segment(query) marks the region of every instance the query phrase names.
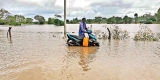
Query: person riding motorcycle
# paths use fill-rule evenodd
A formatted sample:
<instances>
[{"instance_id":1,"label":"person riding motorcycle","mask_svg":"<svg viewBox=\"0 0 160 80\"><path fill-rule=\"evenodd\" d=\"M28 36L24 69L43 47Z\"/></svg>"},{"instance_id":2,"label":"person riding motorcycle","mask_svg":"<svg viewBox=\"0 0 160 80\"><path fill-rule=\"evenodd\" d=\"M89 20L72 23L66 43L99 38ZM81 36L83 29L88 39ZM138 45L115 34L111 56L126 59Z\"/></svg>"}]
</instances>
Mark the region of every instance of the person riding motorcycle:
<instances>
[{"instance_id":1,"label":"person riding motorcycle","mask_svg":"<svg viewBox=\"0 0 160 80\"><path fill-rule=\"evenodd\" d=\"M85 37L85 33L87 32L86 22L86 18L82 18L82 21L79 26L79 36Z\"/></svg>"}]
</instances>

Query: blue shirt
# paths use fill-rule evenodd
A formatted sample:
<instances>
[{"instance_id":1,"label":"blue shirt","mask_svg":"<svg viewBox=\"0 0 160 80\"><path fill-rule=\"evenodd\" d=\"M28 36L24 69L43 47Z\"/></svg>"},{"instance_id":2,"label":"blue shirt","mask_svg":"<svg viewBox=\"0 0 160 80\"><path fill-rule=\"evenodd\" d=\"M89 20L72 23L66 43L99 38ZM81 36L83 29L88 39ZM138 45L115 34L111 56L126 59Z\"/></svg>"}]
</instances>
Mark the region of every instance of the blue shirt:
<instances>
[{"instance_id":1,"label":"blue shirt","mask_svg":"<svg viewBox=\"0 0 160 80\"><path fill-rule=\"evenodd\" d=\"M79 36L81 36L85 37L84 31L85 33L86 30L86 23L85 22L81 22L79 26Z\"/></svg>"}]
</instances>

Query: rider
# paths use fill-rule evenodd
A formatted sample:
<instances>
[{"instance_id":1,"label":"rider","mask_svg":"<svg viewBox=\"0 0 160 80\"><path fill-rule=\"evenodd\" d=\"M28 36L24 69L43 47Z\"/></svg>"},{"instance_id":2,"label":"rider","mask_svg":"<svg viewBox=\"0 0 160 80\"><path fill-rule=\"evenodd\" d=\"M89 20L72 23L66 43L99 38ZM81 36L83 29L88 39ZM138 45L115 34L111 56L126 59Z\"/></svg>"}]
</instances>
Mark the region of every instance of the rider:
<instances>
[{"instance_id":1,"label":"rider","mask_svg":"<svg viewBox=\"0 0 160 80\"><path fill-rule=\"evenodd\" d=\"M82 21L79 26L79 36L85 37L85 34L83 33L87 32L86 22L86 18L82 18Z\"/></svg>"}]
</instances>

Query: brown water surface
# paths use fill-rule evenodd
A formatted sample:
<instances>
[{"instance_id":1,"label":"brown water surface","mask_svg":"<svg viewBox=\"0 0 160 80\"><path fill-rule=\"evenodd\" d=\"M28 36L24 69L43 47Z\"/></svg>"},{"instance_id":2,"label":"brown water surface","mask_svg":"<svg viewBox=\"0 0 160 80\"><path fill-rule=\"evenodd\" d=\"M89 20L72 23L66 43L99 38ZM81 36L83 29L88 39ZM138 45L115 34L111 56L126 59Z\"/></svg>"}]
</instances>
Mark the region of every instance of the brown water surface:
<instances>
[{"instance_id":1,"label":"brown water surface","mask_svg":"<svg viewBox=\"0 0 160 80\"><path fill-rule=\"evenodd\" d=\"M17 28L17 30L13 29L12 34L12 38L7 38L6 36L7 28L0 28L0 80L160 80L160 42L145 42L141 41L137 42L131 39L127 40L110 40L112 41L104 40L98 40L100 43L100 47L68 47L66 44L66 39L62 39L62 33L57 32L53 32L47 31L50 28L43 28L47 30L45 31L36 31L38 30L43 30L42 26L39 29L37 25L37 30L35 28L35 32L32 28L22 27L24 28ZM29 29L34 31L28 31Z\"/></svg>"}]
</instances>

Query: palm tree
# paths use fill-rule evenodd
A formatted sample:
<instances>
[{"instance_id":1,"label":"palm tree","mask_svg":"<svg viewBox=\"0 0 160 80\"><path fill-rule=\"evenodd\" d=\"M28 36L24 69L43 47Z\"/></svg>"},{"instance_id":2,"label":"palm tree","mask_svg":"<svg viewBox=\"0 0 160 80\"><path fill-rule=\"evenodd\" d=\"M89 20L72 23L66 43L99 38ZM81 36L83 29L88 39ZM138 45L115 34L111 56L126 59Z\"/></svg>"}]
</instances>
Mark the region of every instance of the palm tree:
<instances>
[{"instance_id":1,"label":"palm tree","mask_svg":"<svg viewBox=\"0 0 160 80\"><path fill-rule=\"evenodd\" d=\"M136 13L134 14L135 20L135 25L137 22L138 14Z\"/></svg>"}]
</instances>

